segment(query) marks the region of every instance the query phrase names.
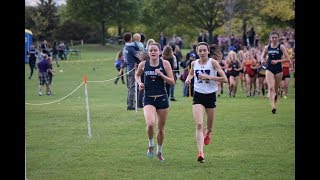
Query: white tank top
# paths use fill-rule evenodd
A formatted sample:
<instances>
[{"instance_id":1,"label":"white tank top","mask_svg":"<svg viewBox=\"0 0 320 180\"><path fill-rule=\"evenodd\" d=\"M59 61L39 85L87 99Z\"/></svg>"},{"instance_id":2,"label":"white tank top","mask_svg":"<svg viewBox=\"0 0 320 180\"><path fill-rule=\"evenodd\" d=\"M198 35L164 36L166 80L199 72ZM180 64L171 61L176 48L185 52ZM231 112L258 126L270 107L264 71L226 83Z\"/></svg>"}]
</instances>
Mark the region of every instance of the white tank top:
<instances>
[{"instance_id":1,"label":"white tank top","mask_svg":"<svg viewBox=\"0 0 320 180\"><path fill-rule=\"evenodd\" d=\"M213 59L211 58L209 58L206 64L202 65L199 64L200 59L195 60L194 67L194 90L197 92L204 94L209 94L217 91L218 90L218 86L216 81L212 80L202 80L198 79L198 75L202 73L205 73L211 76L217 76L217 71L213 68L212 63Z\"/></svg>"}]
</instances>

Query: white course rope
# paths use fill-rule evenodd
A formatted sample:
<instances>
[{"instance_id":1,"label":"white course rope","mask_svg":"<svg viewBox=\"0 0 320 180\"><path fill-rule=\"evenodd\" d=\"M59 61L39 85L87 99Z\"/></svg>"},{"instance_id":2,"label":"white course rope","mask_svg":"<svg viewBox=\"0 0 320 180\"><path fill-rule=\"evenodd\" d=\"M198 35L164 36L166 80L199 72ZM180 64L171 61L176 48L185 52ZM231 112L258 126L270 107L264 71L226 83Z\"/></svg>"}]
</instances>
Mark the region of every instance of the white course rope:
<instances>
[{"instance_id":1,"label":"white course rope","mask_svg":"<svg viewBox=\"0 0 320 180\"><path fill-rule=\"evenodd\" d=\"M133 69L124 74L120 76L118 76L114 78L100 81L86 81L89 82L105 82L109 81L114 80L123 76L126 74L130 73L131 71L135 70L134 67Z\"/></svg>"},{"instance_id":2,"label":"white course rope","mask_svg":"<svg viewBox=\"0 0 320 180\"><path fill-rule=\"evenodd\" d=\"M59 99L58 100L46 103L42 103L36 104L26 102L25 104L28 105L46 105L50 104L55 103L62 100L66 98L72 94L81 87L84 83L83 81L77 88L67 95L66 96Z\"/></svg>"},{"instance_id":3,"label":"white course rope","mask_svg":"<svg viewBox=\"0 0 320 180\"><path fill-rule=\"evenodd\" d=\"M24 104L29 105L46 105L55 103L60 101L66 98L72 94L81 87L84 83L83 81L77 88L67 95L66 96L54 101L45 103L40 103L36 104L34 103L29 103L27 102ZM126 74L130 73L131 71L135 70L134 67L133 69L120 76L115 77L110 79L99 81L86 81L89 82L107 82L113 80L114 80L123 76ZM182 70L172 70L175 71L181 71L185 69L181 69ZM184 68L186 69L188 68Z\"/></svg>"}]
</instances>

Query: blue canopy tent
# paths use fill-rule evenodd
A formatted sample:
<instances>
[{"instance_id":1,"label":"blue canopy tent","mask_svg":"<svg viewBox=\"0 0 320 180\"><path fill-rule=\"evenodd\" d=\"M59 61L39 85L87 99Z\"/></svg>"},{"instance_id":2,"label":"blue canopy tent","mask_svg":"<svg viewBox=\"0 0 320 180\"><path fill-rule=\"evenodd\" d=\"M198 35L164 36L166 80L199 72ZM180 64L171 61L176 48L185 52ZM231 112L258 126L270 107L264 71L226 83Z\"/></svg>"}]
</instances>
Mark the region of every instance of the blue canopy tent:
<instances>
[{"instance_id":1,"label":"blue canopy tent","mask_svg":"<svg viewBox=\"0 0 320 180\"><path fill-rule=\"evenodd\" d=\"M25 63L28 63L29 61L27 56L27 52L32 44L32 32L30 30L26 29L25 30Z\"/></svg>"}]
</instances>

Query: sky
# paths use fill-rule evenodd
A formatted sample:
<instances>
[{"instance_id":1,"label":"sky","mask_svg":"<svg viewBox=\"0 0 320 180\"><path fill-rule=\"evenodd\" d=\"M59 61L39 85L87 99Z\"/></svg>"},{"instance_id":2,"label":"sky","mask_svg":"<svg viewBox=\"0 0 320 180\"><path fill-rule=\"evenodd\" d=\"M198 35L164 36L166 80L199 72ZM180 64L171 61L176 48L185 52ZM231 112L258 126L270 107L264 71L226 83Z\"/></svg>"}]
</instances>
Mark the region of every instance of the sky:
<instances>
[{"instance_id":1,"label":"sky","mask_svg":"<svg viewBox=\"0 0 320 180\"><path fill-rule=\"evenodd\" d=\"M25 0L25 5L32 6L36 6L37 4L38 1L39 3L39 0ZM66 0L53 0L55 1L57 5L66 4Z\"/></svg>"}]
</instances>

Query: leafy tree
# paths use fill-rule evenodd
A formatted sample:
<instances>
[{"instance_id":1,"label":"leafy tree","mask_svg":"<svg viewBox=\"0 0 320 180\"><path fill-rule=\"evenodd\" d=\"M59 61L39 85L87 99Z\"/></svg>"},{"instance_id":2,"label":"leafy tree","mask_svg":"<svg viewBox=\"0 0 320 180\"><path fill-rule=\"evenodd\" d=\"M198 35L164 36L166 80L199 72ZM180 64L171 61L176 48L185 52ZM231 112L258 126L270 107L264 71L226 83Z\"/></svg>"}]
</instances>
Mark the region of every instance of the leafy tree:
<instances>
[{"instance_id":1,"label":"leafy tree","mask_svg":"<svg viewBox=\"0 0 320 180\"><path fill-rule=\"evenodd\" d=\"M107 24L110 25L117 23L123 24L129 21L130 17L131 19L133 15L139 15L138 7L139 3L139 0L120 0L122 1L114 0L68 0L67 4L67 8L72 18L79 20L83 22L85 21L90 22L93 24L100 24L101 32L101 42L104 47L105 43L105 35L106 29L105 27Z\"/></svg>"},{"instance_id":2,"label":"leafy tree","mask_svg":"<svg viewBox=\"0 0 320 180\"><path fill-rule=\"evenodd\" d=\"M56 3L52 0L39 0L39 2L37 2L37 6L33 7L25 7L26 11L25 25L32 31L35 38L39 40L40 39L41 40L42 38L51 39L53 30L57 27L57 24L59 20L57 14Z\"/></svg>"},{"instance_id":3,"label":"leafy tree","mask_svg":"<svg viewBox=\"0 0 320 180\"><path fill-rule=\"evenodd\" d=\"M261 1L264 1L262 0L240 0L239 7L239 8L237 12L234 17L237 18L242 19L242 40L243 46L246 41L247 26L249 22L255 20L259 14L259 11L262 5Z\"/></svg>"},{"instance_id":4,"label":"leafy tree","mask_svg":"<svg viewBox=\"0 0 320 180\"><path fill-rule=\"evenodd\" d=\"M164 32L164 34L169 34L170 29L176 25L182 17L178 16L177 9L179 5L180 4L176 1L172 0L144 0L142 12L142 16L141 21L145 25L147 29L150 33L149 34L150 37L159 37L160 32ZM158 38L154 40L158 41Z\"/></svg>"},{"instance_id":5,"label":"leafy tree","mask_svg":"<svg viewBox=\"0 0 320 180\"><path fill-rule=\"evenodd\" d=\"M239 8L241 1L242 0L224 0L223 3L223 4L225 8L225 10L228 16L228 35L231 36L232 32L231 33L232 29L232 21L236 13L239 11L240 7Z\"/></svg>"},{"instance_id":6,"label":"leafy tree","mask_svg":"<svg viewBox=\"0 0 320 180\"><path fill-rule=\"evenodd\" d=\"M32 17L35 13L36 11L36 7L30 6L25 6L25 28L27 29L31 29L34 25L35 27L35 23L32 18Z\"/></svg>"},{"instance_id":7,"label":"leafy tree","mask_svg":"<svg viewBox=\"0 0 320 180\"><path fill-rule=\"evenodd\" d=\"M124 0L120 1L117 1L117 4L114 6L119 10L115 11L115 17L113 22L111 23L114 25L118 26L118 35L121 36L123 35L124 31L126 31L127 28L131 26L142 26L138 24L140 19L141 19L142 14L143 0Z\"/></svg>"},{"instance_id":8,"label":"leafy tree","mask_svg":"<svg viewBox=\"0 0 320 180\"><path fill-rule=\"evenodd\" d=\"M87 43L90 39L91 26L89 24L85 24L74 20L68 20L66 21L54 31L53 35L54 39L59 40L74 40L78 41L83 40Z\"/></svg>"},{"instance_id":9,"label":"leafy tree","mask_svg":"<svg viewBox=\"0 0 320 180\"><path fill-rule=\"evenodd\" d=\"M43 32L42 31L43 36L49 39L52 37L52 33L55 28L56 28L59 21L59 19L57 15L57 11L56 4L53 0L39 0L39 1L37 4L38 9L37 9L40 13L41 17L42 15L41 20L42 18L46 19L47 24L43 24L46 25L46 26Z\"/></svg>"},{"instance_id":10,"label":"leafy tree","mask_svg":"<svg viewBox=\"0 0 320 180\"><path fill-rule=\"evenodd\" d=\"M33 14L31 18L34 23L34 25L29 29L33 32L33 36L38 40L40 40L46 37L46 33L48 28L48 23L49 25L48 19L47 19L43 16L42 16L41 12L38 11Z\"/></svg>"},{"instance_id":11,"label":"leafy tree","mask_svg":"<svg viewBox=\"0 0 320 180\"><path fill-rule=\"evenodd\" d=\"M64 24L64 22L68 20L72 20L72 19L69 15L67 11L67 7L64 3L63 5L57 6L57 13L59 17L59 21L58 26Z\"/></svg>"},{"instance_id":12,"label":"leafy tree","mask_svg":"<svg viewBox=\"0 0 320 180\"><path fill-rule=\"evenodd\" d=\"M178 18L179 17L184 17L180 19L185 23L189 24L194 27L201 29L207 30L209 34L209 41L211 44L213 40L212 35L214 30L222 26L226 23L228 19L226 14L224 10L225 9L223 5L223 0L181 0L180 3L180 7L179 5L177 11L179 14Z\"/></svg>"},{"instance_id":13,"label":"leafy tree","mask_svg":"<svg viewBox=\"0 0 320 180\"><path fill-rule=\"evenodd\" d=\"M265 0L265 4L260 13L262 18L263 16L263 20L266 21L269 26L275 26L279 27L290 26L295 26L294 22L295 18L295 1L293 0Z\"/></svg>"}]
</instances>

